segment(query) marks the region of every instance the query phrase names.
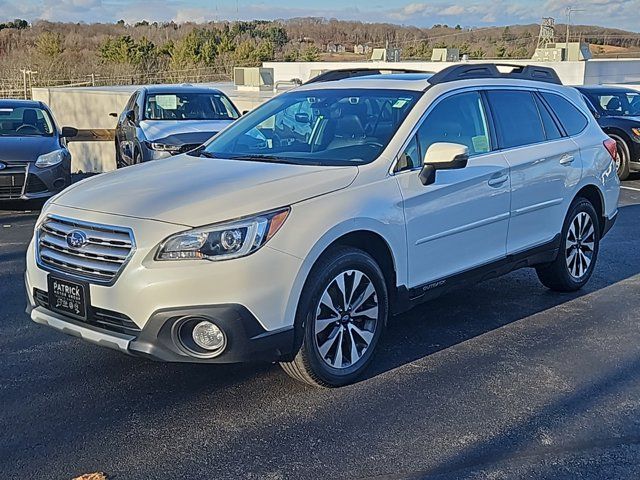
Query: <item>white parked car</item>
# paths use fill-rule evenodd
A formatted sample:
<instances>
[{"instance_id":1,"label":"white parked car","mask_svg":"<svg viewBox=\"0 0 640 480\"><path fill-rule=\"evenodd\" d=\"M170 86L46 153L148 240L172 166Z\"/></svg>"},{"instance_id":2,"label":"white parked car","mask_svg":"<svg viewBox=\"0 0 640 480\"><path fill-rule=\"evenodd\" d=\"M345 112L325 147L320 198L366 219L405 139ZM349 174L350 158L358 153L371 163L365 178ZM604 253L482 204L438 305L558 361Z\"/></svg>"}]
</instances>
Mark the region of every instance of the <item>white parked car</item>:
<instances>
[{"instance_id":1,"label":"white parked car","mask_svg":"<svg viewBox=\"0 0 640 480\"><path fill-rule=\"evenodd\" d=\"M86 179L53 198L43 209L28 251L26 281L32 321L123 352L166 361L223 363L260 360L280 362L290 376L313 385L338 386L355 381L370 361L389 318L460 284L496 277L522 267L535 267L542 284L556 291L575 291L589 280L596 264L600 242L616 218L619 187L614 160L616 145L598 126L575 90L561 86L553 70L530 66L502 74L493 64L452 66L437 74L390 74L312 83L278 96L246 115L195 152Z\"/></svg>"}]
</instances>

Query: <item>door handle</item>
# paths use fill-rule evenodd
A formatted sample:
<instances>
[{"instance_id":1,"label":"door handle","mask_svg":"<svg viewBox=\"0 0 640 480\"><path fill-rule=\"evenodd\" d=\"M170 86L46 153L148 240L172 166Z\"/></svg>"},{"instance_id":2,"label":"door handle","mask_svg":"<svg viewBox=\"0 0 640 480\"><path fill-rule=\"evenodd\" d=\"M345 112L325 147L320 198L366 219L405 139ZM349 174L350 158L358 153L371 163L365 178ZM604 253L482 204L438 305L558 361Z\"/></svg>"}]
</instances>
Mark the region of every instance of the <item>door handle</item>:
<instances>
[{"instance_id":1,"label":"door handle","mask_svg":"<svg viewBox=\"0 0 640 480\"><path fill-rule=\"evenodd\" d=\"M572 163L575 159L575 156L570 154L567 154L562 156L559 162L562 165L568 165Z\"/></svg>"},{"instance_id":2,"label":"door handle","mask_svg":"<svg viewBox=\"0 0 640 480\"><path fill-rule=\"evenodd\" d=\"M489 186L496 187L501 185L505 183L509 178L510 177L506 174L499 176L488 180L488 184Z\"/></svg>"}]
</instances>

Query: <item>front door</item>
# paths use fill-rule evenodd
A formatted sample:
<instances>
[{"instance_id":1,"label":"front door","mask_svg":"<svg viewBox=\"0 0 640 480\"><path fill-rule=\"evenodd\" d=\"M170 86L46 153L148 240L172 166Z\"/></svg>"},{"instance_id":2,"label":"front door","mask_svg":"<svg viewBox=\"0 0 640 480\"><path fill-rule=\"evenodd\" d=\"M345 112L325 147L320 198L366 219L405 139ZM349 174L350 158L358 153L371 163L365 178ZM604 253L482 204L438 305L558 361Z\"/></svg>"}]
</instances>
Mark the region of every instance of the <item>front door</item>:
<instances>
[{"instance_id":1,"label":"front door","mask_svg":"<svg viewBox=\"0 0 640 480\"><path fill-rule=\"evenodd\" d=\"M425 286L448 276L466 271L505 257L510 207L510 186L509 167L502 153L492 151L487 118L480 93L472 91L452 95L439 101L429 113L401 157L401 171L396 176L403 198L406 221L409 274L408 283L410 287ZM435 183L424 186L418 176L424 154L430 145L437 142L459 143L468 147L470 156L467 168L436 171Z\"/></svg>"}]
</instances>

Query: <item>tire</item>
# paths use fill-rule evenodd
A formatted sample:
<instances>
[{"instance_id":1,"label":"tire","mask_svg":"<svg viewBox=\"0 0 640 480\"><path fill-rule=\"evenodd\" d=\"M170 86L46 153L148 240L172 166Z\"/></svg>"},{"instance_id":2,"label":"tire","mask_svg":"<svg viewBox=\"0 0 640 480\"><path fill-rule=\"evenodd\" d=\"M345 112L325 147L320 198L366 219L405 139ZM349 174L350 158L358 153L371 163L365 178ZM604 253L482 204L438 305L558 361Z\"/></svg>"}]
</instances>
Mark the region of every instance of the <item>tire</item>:
<instances>
[{"instance_id":1,"label":"tire","mask_svg":"<svg viewBox=\"0 0 640 480\"><path fill-rule=\"evenodd\" d=\"M583 287L591 277L596 263L599 250L600 234L600 228L599 219L595 209L589 200L579 197L572 204L564 223L561 235L561 243L558 255L554 262L536 267L538 277L542 284L552 290L562 292L571 292L576 291Z\"/></svg>"},{"instance_id":2,"label":"tire","mask_svg":"<svg viewBox=\"0 0 640 480\"><path fill-rule=\"evenodd\" d=\"M630 174L630 149L628 145L624 139L617 135L613 134L609 136L615 140L617 144L618 158L616 162L618 178L622 181L627 180Z\"/></svg>"},{"instance_id":3,"label":"tire","mask_svg":"<svg viewBox=\"0 0 640 480\"><path fill-rule=\"evenodd\" d=\"M382 270L371 256L357 248L339 247L324 255L313 268L303 288L296 316L296 326L301 329L302 345L292 361L280 363L285 372L294 379L318 387L337 387L353 383L363 372L370 363L380 337L385 329L388 316L388 290Z\"/></svg>"},{"instance_id":4,"label":"tire","mask_svg":"<svg viewBox=\"0 0 640 480\"><path fill-rule=\"evenodd\" d=\"M133 164L135 165L140 164L143 162L142 155L139 149L137 148L135 148L134 153Z\"/></svg>"}]
</instances>

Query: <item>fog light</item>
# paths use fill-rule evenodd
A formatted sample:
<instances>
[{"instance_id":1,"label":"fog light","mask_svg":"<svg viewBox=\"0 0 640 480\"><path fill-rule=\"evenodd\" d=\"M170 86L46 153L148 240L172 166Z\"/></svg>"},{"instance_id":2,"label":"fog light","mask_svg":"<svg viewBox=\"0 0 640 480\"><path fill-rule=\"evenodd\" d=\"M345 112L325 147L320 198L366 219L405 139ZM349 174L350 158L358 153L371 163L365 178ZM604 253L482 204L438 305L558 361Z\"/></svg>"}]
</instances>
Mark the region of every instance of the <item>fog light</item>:
<instances>
[{"instance_id":1,"label":"fog light","mask_svg":"<svg viewBox=\"0 0 640 480\"><path fill-rule=\"evenodd\" d=\"M200 347L206 350L212 351L221 349L225 343L225 335L218 326L208 321L201 321L193 327L192 336L195 343Z\"/></svg>"}]
</instances>

